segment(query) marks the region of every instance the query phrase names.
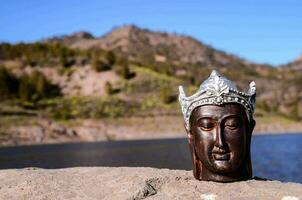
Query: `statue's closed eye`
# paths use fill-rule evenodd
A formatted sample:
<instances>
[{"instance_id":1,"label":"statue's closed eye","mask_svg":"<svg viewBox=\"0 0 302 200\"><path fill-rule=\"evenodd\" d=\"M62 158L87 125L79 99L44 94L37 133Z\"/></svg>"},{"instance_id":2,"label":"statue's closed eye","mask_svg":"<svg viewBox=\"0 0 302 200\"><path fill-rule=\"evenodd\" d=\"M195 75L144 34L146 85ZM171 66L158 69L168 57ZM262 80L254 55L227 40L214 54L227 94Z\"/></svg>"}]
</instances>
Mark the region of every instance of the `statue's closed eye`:
<instances>
[{"instance_id":1,"label":"statue's closed eye","mask_svg":"<svg viewBox=\"0 0 302 200\"><path fill-rule=\"evenodd\" d=\"M231 119L227 119L224 124L225 128L226 128L230 130L235 130L239 128L241 123L240 119L238 118L229 118Z\"/></svg>"},{"instance_id":2,"label":"statue's closed eye","mask_svg":"<svg viewBox=\"0 0 302 200\"><path fill-rule=\"evenodd\" d=\"M203 118L199 120L198 121L198 125L201 129L205 131L209 131L213 129L216 125L216 124L215 120L214 120L210 118Z\"/></svg>"}]
</instances>

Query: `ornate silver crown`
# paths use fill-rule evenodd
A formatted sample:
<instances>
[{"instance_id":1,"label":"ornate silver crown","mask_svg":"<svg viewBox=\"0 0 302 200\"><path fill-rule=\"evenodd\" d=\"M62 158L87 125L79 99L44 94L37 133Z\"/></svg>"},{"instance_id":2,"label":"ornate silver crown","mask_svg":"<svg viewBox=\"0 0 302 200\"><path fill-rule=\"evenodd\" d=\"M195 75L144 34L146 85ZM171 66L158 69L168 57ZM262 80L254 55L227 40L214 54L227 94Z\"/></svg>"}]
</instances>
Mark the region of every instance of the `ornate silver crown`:
<instances>
[{"instance_id":1,"label":"ornate silver crown","mask_svg":"<svg viewBox=\"0 0 302 200\"><path fill-rule=\"evenodd\" d=\"M243 105L245 109L247 114L248 120L252 120L255 107L256 85L254 81L249 84L249 88L248 93L246 93L239 91L234 83L219 74L215 70L214 69L208 79L203 82L200 86L199 90L194 94L192 96L186 97L183 87L179 85L179 100L182 108L182 112L184 117L185 122L185 126L188 132L190 130L190 126L189 121L192 111L197 107L204 105L220 105L228 103L237 103Z\"/></svg>"}]
</instances>

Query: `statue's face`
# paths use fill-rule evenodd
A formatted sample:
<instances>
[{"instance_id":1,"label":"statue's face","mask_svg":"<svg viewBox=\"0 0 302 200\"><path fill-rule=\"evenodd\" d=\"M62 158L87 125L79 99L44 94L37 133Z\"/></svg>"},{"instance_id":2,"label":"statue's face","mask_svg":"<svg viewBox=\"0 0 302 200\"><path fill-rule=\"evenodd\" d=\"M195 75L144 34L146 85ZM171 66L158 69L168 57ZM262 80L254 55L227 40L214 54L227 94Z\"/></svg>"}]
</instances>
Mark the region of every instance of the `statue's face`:
<instances>
[{"instance_id":1,"label":"statue's face","mask_svg":"<svg viewBox=\"0 0 302 200\"><path fill-rule=\"evenodd\" d=\"M246 151L247 125L248 121L243 107L238 104L225 104L221 106L211 105L207 105L196 108L193 112L190 119L191 129L190 133L192 134L194 147L198 158L208 170L219 174L235 172L240 166L245 159Z\"/></svg>"}]
</instances>

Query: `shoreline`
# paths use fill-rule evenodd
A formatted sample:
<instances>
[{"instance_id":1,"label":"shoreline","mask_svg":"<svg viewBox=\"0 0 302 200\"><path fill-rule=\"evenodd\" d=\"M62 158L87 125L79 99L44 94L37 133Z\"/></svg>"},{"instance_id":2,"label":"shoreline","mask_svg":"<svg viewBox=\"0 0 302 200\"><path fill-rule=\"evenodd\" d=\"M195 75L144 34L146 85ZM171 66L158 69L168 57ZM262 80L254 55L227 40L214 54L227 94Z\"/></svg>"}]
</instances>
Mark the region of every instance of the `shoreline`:
<instances>
[{"instance_id":1,"label":"shoreline","mask_svg":"<svg viewBox=\"0 0 302 200\"><path fill-rule=\"evenodd\" d=\"M294 131L282 132L255 132L252 134L258 136L267 135L291 135L302 134L302 130L298 131Z\"/></svg>"},{"instance_id":2,"label":"shoreline","mask_svg":"<svg viewBox=\"0 0 302 200\"><path fill-rule=\"evenodd\" d=\"M137 117L121 118L89 119L78 119L66 121L55 121L48 119L40 118L36 118L34 122L22 124L15 124L7 125L7 127L0 126L0 146L13 146L39 144L46 144L76 142L86 142L109 141L132 140L182 138L187 138L183 124L183 118L180 116L157 116L155 117ZM290 121L286 119L274 117L269 118L256 118L257 125L252 135L270 135L293 134L298 134L302 133L302 123Z\"/></svg>"},{"instance_id":3,"label":"shoreline","mask_svg":"<svg viewBox=\"0 0 302 200\"><path fill-rule=\"evenodd\" d=\"M77 144L82 143L80 144L97 143L118 142L128 141L129 142L133 141L134 142L141 142L153 140L154 141L161 140L182 139L186 140L187 139L186 135L174 135L168 136L164 135L166 136L153 137L129 138L124 139L120 139L116 138L115 140L105 140L107 139L101 140L85 140L72 138L68 139L64 138L65 139L50 140L46 140L41 142L29 141L25 141L13 142L15 143L9 142L0 144L0 148L10 148L26 146L30 146L51 145L60 145ZM302 134L302 130L301 132L294 132L284 133L280 132L268 133L264 132L258 133L253 133L254 138L255 137L262 136L274 136L289 135L287 136L293 135L297 135Z\"/></svg>"}]
</instances>

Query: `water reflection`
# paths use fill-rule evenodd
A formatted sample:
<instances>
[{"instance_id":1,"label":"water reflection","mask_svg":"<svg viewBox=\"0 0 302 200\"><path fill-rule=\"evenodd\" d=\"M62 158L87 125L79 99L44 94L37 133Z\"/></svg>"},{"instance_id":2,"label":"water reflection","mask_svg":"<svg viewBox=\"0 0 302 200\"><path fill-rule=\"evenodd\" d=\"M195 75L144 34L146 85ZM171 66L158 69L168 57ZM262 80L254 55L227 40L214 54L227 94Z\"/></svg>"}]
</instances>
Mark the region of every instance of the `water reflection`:
<instances>
[{"instance_id":1,"label":"water reflection","mask_svg":"<svg viewBox=\"0 0 302 200\"><path fill-rule=\"evenodd\" d=\"M127 141L104 142L43 145L15 147L0 148L0 169L13 168L33 167L50 168L58 168L82 166L120 166L143 167L150 167L191 170L191 160L186 139L163 139L159 140ZM252 158L254 174L256 176L285 181L299 182L302 183L302 175L299 168L302 164L302 134L295 134L291 135L276 135L254 136L252 140Z\"/></svg>"}]
</instances>

